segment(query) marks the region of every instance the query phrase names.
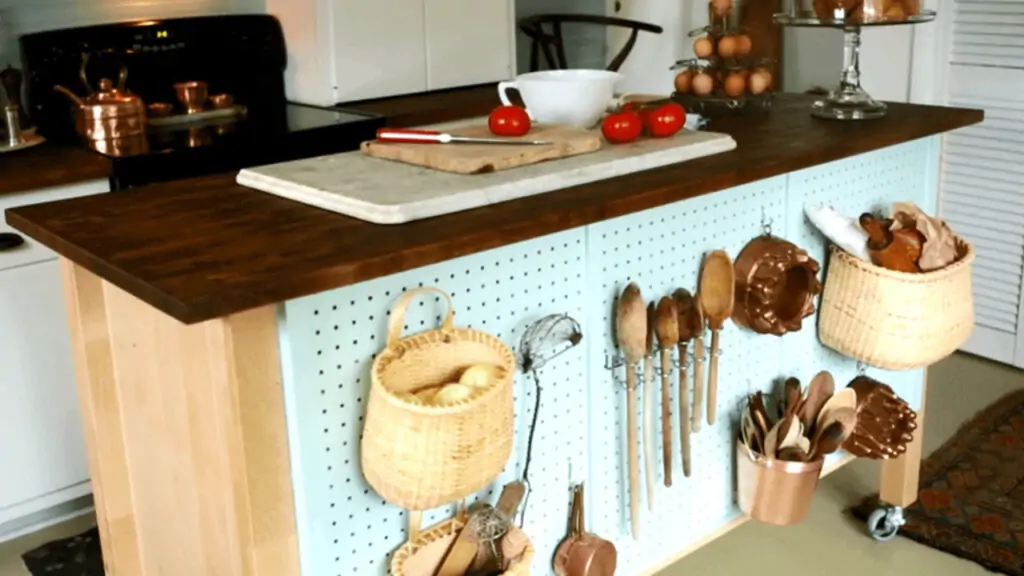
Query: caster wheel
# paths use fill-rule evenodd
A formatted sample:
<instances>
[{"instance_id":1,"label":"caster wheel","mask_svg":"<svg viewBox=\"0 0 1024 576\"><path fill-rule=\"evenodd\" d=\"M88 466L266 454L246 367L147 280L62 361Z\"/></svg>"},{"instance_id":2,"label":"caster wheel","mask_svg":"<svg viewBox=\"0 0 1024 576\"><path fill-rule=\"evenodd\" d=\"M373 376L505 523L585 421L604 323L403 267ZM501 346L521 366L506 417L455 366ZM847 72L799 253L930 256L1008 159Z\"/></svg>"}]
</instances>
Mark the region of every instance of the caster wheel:
<instances>
[{"instance_id":1,"label":"caster wheel","mask_svg":"<svg viewBox=\"0 0 1024 576\"><path fill-rule=\"evenodd\" d=\"M871 513L867 521L867 528L869 533L875 540L883 542L891 540L897 535L899 530L903 523L902 514L902 510L897 511L892 508L880 508Z\"/></svg>"}]
</instances>

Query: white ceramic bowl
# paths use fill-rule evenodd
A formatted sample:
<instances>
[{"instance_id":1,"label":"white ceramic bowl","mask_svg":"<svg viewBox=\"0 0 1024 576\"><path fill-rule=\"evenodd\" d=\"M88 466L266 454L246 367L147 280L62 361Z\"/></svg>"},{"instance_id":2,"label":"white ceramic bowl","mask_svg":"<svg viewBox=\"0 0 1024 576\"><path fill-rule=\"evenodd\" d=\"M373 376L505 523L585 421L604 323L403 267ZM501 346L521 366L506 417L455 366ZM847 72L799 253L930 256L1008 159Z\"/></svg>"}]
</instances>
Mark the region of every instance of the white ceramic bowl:
<instances>
[{"instance_id":1,"label":"white ceramic bowl","mask_svg":"<svg viewBox=\"0 0 1024 576\"><path fill-rule=\"evenodd\" d=\"M506 105L512 105L505 92L512 87L519 91L531 120L538 123L553 124L564 124L589 129L599 121L613 99L615 84L625 77L617 72L588 69L570 69L533 72L519 75L514 80L498 83L499 98Z\"/></svg>"}]
</instances>

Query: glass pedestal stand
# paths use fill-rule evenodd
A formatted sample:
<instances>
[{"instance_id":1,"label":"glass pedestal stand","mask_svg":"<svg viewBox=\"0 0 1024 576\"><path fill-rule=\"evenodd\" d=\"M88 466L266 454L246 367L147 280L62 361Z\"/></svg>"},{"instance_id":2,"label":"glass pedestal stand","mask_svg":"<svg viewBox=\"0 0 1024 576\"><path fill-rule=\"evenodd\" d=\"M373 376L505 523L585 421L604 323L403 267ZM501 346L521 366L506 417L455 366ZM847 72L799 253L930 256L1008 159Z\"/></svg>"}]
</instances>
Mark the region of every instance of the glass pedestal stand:
<instances>
[{"instance_id":1,"label":"glass pedestal stand","mask_svg":"<svg viewBox=\"0 0 1024 576\"><path fill-rule=\"evenodd\" d=\"M932 21L935 17L935 11L923 11L922 13L897 20L881 20L854 24L839 20L821 20L812 14L777 14L773 17L776 24L787 26L816 27L829 27L842 29L844 36L844 61L839 86L826 97L815 102L812 108L812 115L819 118L838 120L864 120L880 118L886 116L887 108L885 104L872 98L861 86L860 60L861 30L862 26L885 26L914 24Z\"/></svg>"}]
</instances>

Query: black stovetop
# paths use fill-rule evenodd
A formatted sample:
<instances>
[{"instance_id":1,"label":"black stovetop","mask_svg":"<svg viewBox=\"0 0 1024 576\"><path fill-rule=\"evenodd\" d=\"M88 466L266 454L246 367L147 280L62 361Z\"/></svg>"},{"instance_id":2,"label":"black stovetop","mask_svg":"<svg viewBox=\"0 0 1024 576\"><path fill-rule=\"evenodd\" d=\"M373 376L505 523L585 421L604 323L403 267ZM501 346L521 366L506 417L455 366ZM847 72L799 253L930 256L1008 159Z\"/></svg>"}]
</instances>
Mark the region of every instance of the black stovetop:
<instances>
[{"instance_id":1,"label":"black stovetop","mask_svg":"<svg viewBox=\"0 0 1024 576\"><path fill-rule=\"evenodd\" d=\"M96 151L77 137L69 100L53 89L58 84L82 95L96 88L100 78L126 78L125 89L139 96L146 104L169 103L180 109L173 87L176 82L200 81L208 84L210 94L229 94L246 113L241 116L163 125L151 121L144 137L98 145L112 161L111 184L116 190L154 182L235 170L245 167L358 149L360 142L373 138L383 118L342 110L307 106L286 102L284 74L287 59L283 33L278 20L267 14L250 14L116 23L30 34L20 37L30 111L42 135L55 143L77 143Z\"/></svg>"}]
</instances>

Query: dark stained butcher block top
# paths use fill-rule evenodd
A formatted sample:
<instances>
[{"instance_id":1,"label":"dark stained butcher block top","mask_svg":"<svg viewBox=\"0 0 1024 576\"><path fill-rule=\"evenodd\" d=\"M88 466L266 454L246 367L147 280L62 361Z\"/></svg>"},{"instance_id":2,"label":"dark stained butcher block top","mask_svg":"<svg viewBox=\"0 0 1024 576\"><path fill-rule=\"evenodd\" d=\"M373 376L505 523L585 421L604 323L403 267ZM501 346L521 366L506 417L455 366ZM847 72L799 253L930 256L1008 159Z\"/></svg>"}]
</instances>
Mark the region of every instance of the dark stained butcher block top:
<instances>
[{"instance_id":1,"label":"dark stained butcher block top","mask_svg":"<svg viewBox=\"0 0 1024 576\"><path fill-rule=\"evenodd\" d=\"M153 185L134 192L91 196L7 210L7 223L89 270L182 322L194 323L394 273L635 212L982 122L983 111L892 103L887 119L850 123L816 120L808 114L812 99L801 95L780 95L771 112L756 110L715 120L708 129L731 134L739 145L734 151L674 165L445 216L394 226L376 225L238 186L234 173Z\"/></svg>"}]
</instances>

